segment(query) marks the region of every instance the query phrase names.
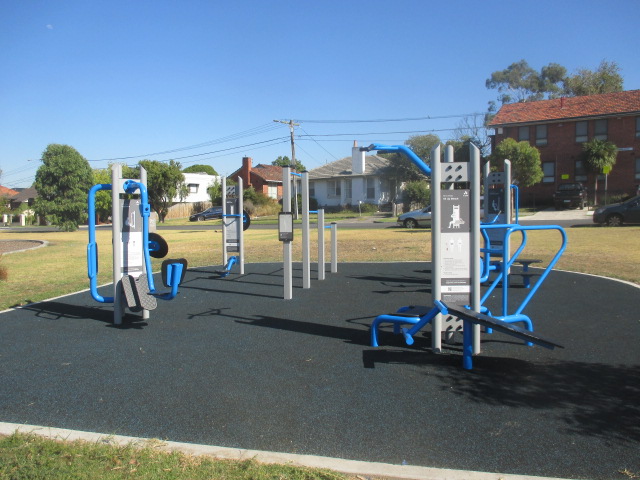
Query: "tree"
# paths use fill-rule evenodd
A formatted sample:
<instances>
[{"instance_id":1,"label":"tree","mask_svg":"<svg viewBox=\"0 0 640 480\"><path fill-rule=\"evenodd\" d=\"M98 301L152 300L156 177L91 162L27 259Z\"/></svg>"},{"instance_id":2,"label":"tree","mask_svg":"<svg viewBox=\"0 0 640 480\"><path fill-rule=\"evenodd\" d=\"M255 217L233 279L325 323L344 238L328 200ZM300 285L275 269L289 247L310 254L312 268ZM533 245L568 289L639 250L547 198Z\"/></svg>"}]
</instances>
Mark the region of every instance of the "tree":
<instances>
[{"instance_id":1,"label":"tree","mask_svg":"<svg viewBox=\"0 0 640 480\"><path fill-rule=\"evenodd\" d=\"M618 92L623 90L623 79L620 73L620 69L616 62L608 62L603 60L596 71L592 71L584 68L577 71L577 73L564 79L564 94L568 96L579 96Z\"/></svg>"},{"instance_id":2,"label":"tree","mask_svg":"<svg viewBox=\"0 0 640 480\"><path fill-rule=\"evenodd\" d=\"M87 202L88 192L92 186L93 177L91 168L87 160L83 157L72 146L56 144L49 144L42 156L42 164L37 170L35 180L35 187L38 194L34 207L37 215L48 216L51 221L63 231L76 231L80 223L84 223L87 219Z\"/></svg>"},{"instance_id":3,"label":"tree","mask_svg":"<svg viewBox=\"0 0 640 480\"><path fill-rule=\"evenodd\" d=\"M512 172L512 182L521 186L526 187L534 185L542 180L544 176L541 166L540 155L538 149L532 146L526 141L517 142L511 138L505 138L496 148L490 158L491 162L494 167L501 167L502 162L506 159L511 160Z\"/></svg>"},{"instance_id":4,"label":"tree","mask_svg":"<svg viewBox=\"0 0 640 480\"><path fill-rule=\"evenodd\" d=\"M112 205L112 195L110 190L101 190L95 193L95 213L97 217L97 220L102 220L106 219L111 215ZM110 169L93 169L93 185L102 184L111 184L112 177ZM93 214L93 212L89 212L89 214Z\"/></svg>"},{"instance_id":5,"label":"tree","mask_svg":"<svg viewBox=\"0 0 640 480\"><path fill-rule=\"evenodd\" d=\"M504 70L493 72L485 84L488 89L497 89L499 94L498 99L502 104L518 102L535 101L558 96L562 90L562 82L566 75L566 68L558 64L552 63L542 68L540 72L535 71L524 59L512 64ZM496 102L490 102L490 111L496 111Z\"/></svg>"},{"instance_id":6,"label":"tree","mask_svg":"<svg viewBox=\"0 0 640 480\"><path fill-rule=\"evenodd\" d=\"M208 165L201 164L197 164L188 167L182 170L183 173L205 173L209 175L218 176L218 174L212 166Z\"/></svg>"},{"instance_id":7,"label":"tree","mask_svg":"<svg viewBox=\"0 0 640 480\"><path fill-rule=\"evenodd\" d=\"M287 156L280 156L272 162L272 165L277 166L284 167L291 166L291 159ZM295 170L298 172L303 172L307 170L305 166L296 158L295 165Z\"/></svg>"},{"instance_id":8,"label":"tree","mask_svg":"<svg viewBox=\"0 0 640 480\"><path fill-rule=\"evenodd\" d=\"M187 194L187 188L184 182L184 176L182 172L180 163L173 160L167 163L151 160L144 160L139 163L147 172L147 187L149 203L151 207L158 215L160 222L164 222L165 218L168 213L170 207L175 203L174 199L179 198L180 202Z\"/></svg>"},{"instance_id":9,"label":"tree","mask_svg":"<svg viewBox=\"0 0 640 480\"><path fill-rule=\"evenodd\" d=\"M434 134L427 134L425 135L415 135L410 137L405 141L405 145L409 146L416 155L425 161L425 163L429 163L430 155L432 149L441 143L440 138Z\"/></svg>"},{"instance_id":10,"label":"tree","mask_svg":"<svg viewBox=\"0 0 640 480\"><path fill-rule=\"evenodd\" d=\"M208 187L207 192L213 205L221 205L222 201L222 183L216 180L212 185Z\"/></svg>"},{"instance_id":11,"label":"tree","mask_svg":"<svg viewBox=\"0 0 640 480\"><path fill-rule=\"evenodd\" d=\"M569 76L565 67L555 63L551 63L544 67L538 72L534 69L524 60L512 64L504 70L493 72L485 84L488 89L497 89L499 94L497 99L502 104L557 98L561 96L578 96L623 91L623 79L619 72L619 67L616 62L608 62L603 60L595 71L582 68L573 75ZM488 103L490 114L498 109L496 102L492 101ZM486 120L490 120L491 114Z\"/></svg>"},{"instance_id":12,"label":"tree","mask_svg":"<svg viewBox=\"0 0 640 480\"><path fill-rule=\"evenodd\" d=\"M454 141L466 144L470 142L477 146L480 150L481 159L490 156L491 144L491 138L488 130L486 126L486 116L472 115L462 118L454 132ZM469 158L467 154L464 162ZM468 154L468 144L467 146L467 152Z\"/></svg>"},{"instance_id":13,"label":"tree","mask_svg":"<svg viewBox=\"0 0 640 480\"><path fill-rule=\"evenodd\" d=\"M583 144L582 158L586 169L594 175L594 205L597 205L597 181L600 174L605 173L605 169L609 169L615 164L618 150L617 146L611 142L594 138Z\"/></svg>"}]
</instances>

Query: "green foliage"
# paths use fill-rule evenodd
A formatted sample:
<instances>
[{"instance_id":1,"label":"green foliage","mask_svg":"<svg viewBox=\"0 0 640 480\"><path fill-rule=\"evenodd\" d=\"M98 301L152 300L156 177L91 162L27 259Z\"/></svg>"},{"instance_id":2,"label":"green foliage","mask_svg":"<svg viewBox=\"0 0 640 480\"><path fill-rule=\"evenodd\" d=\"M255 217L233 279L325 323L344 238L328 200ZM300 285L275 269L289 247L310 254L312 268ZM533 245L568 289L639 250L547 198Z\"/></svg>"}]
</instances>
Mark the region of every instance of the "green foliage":
<instances>
[{"instance_id":1,"label":"green foliage","mask_svg":"<svg viewBox=\"0 0 640 480\"><path fill-rule=\"evenodd\" d=\"M498 99L502 104L518 102L543 100L546 96L552 98L560 93L562 81L566 74L566 68L552 62L538 72L531 67L525 59L513 63L504 70L493 72L485 84L488 89L498 89ZM495 103L491 101L491 111L495 110Z\"/></svg>"},{"instance_id":2,"label":"green foliage","mask_svg":"<svg viewBox=\"0 0 640 480\"><path fill-rule=\"evenodd\" d=\"M428 205L430 202L431 191L429 182L422 180L418 181L414 181L406 183L404 189L404 200L406 203L413 204Z\"/></svg>"},{"instance_id":3,"label":"green foliage","mask_svg":"<svg viewBox=\"0 0 640 480\"><path fill-rule=\"evenodd\" d=\"M106 220L111 215L112 205L112 195L110 190L102 190L95 193L95 204L96 214L99 220ZM112 177L111 177L111 169L93 169L93 185L102 184L111 184Z\"/></svg>"},{"instance_id":4,"label":"green foliage","mask_svg":"<svg viewBox=\"0 0 640 480\"><path fill-rule=\"evenodd\" d=\"M414 153L428 164L429 162L431 151L435 146L440 145L441 141L437 135L431 134L425 135L415 135L410 137L405 141L405 145L409 146Z\"/></svg>"},{"instance_id":5,"label":"green foliage","mask_svg":"<svg viewBox=\"0 0 640 480\"><path fill-rule=\"evenodd\" d=\"M567 69L559 64L551 63L544 67L538 72L534 69L524 60L512 64L504 70L493 72L485 84L488 89L497 89L499 94L497 98L501 104L556 98L562 95L567 96L576 96L623 91L623 79L619 72L620 70L616 62L608 62L603 60L595 71L582 68L572 75L567 75ZM494 113L497 109L496 102L489 102L489 111Z\"/></svg>"},{"instance_id":6,"label":"green foliage","mask_svg":"<svg viewBox=\"0 0 640 480\"><path fill-rule=\"evenodd\" d=\"M492 154L490 158L493 167L501 168L503 160L507 159L511 161L512 171L512 182L525 187L531 186L541 181L544 176L541 165L540 155L538 149L532 146L526 141L517 142L511 138L507 138L500 143Z\"/></svg>"},{"instance_id":7,"label":"green foliage","mask_svg":"<svg viewBox=\"0 0 640 480\"><path fill-rule=\"evenodd\" d=\"M208 187L207 192L210 198L212 205L221 205L222 201L222 186L221 182L216 180L212 185Z\"/></svg>"},{"instance_id":8,"label":"green foliage","mask_svg":"<svg viewBox=\"0 0 640 480\"><path fill-rule=\"evenodd\" d=\"M87 198L89 189L93 186L93 174L88 162L74 148L67 145L50 144L44 152L41 160L42 164L36 172L35 187L38 194L34 207L37 214L41 216L46 216L63 231L76 231L80 223L84 223L87 219Z\"/></svg>"},{"instance_id":9,"label":"green foliage","mask_svg":"<svg viewBox=\"0 0 640 480\"><path fill-rule=\"evenodd\" d=\"M593 203L598 205L597 196L597 187L598 175L603 173L604 167L612 167L616 162L618 147L611 142L594 138L583 144L582 159L587 170L594 174L594 198Z\"/></svg>"},{"instance_id":10,"label":"green foliage","mask_svg":"<svg viewBox=\"0 0 640 480\"><path fill-rule=\"evenodd\" d=\"M600 94L605 93L618 92L623 90L623 79L620 73L620 69L616 62L608 62L603 60L595 71L584 69L577 70L577 73L564 79L564 94L568 96L576 96Z\"/></svg>"},{"instance_id":11,"label":"green foliage","mask_svg":"<svg viewBox=\"0 0 640 480\"><path fill-rule=\"evenodd\" d=\"M212 166L208 165L201 164L197 164L188 167L182 170L183 173L205 173L209 175L218 176L218 174Z\"/></svg>"},{"instance_id":12,"label":"green foliage","mask_svg":"<svg viewBox=\"0 0 640 480\"><path fill-rule=\"evenodd\" d=\"M182 172L180 163L173 160L167 163L151 160L144 160L139 163L147 172L147 187L149 202L151 207L158 215L160 222L164 222L166 216L170 207L175 203L174 198L184 199L187 194L187 188L184 182L184 176Z\"/></svg>"},{"instance_id":13,"label":"green foliage","mask_svg":"<svg viewBox=\"0 0 640 480\"><path fill-rule=\"evenodd\" d=\"M284 167L291 166L291 159L287 156L280 156L272 162L272 165L277 166ZM295 165L295 170L298 172L303 172L307 170L305 166L296 158Z\"/></svg>"}]
</instances>

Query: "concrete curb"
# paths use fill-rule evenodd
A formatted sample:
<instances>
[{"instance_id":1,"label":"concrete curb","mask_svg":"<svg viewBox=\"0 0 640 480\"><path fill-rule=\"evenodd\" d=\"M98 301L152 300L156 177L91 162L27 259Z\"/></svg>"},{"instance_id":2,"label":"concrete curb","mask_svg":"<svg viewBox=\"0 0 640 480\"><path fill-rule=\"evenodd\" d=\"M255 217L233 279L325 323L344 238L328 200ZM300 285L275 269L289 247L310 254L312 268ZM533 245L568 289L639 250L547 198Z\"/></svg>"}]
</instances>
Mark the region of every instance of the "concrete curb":
<instances>
[{"instance_id":1,"label":"concrete curb","mask_svg":"<svg viewBox=\"0 0 640 480\"><path fill-rule=\"evenodd\" d=\"M565 480L554 477L544 477L467 471L358 461L318 456L241 449L184 443L115 435L110 435L49 427L0 422L0 435L10 435L17 432L38 435L50 439L66 441L81 441L107 444L149 446L167 451L177 451L188 455L211 456L219 459L234 460L254 460L262 463L275 464L283 464L314 468L328 469L352 475L421 480L525 480L529 479L548 480Z\"/></svg>"}]
</instances>

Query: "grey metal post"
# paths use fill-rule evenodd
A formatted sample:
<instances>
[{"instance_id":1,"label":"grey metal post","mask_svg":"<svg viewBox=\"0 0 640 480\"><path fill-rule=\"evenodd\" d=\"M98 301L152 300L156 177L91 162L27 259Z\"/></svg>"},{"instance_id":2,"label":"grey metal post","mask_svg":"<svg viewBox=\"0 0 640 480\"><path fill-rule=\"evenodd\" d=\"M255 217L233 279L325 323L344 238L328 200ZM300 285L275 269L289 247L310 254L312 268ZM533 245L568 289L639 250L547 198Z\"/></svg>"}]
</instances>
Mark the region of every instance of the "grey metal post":
<instances>
[{"instance_id":1,"label":"grey metal post","mask_svg":"<svg viewBox=\"0 0 640 480\"><path fill-rule=\"evenodd\" d=\"M471 236L470 240L471 256L471 306L474 311L480 312L481 304L480 278L481 274L480 267L480 240L481 236L480 231L480 194L479 189L481 177L480 162L480 151L475 145L470 144L470 170L469 174L471 197ZM473 325L473 354L480 354L480 325Z\"/></svg>"},{"instance_id":2,"label":"grey metal post","mask_svg":"<svg viewBox=\"0 0 640 480\"><path fill-rule=\"evenodd\" d=\"M433 300L441 300L441 261L440 257L441 239L440 233L441 227L441 194L440 196L441 184L440 151L440 145L438 145L431 150L431 201L432 223L431 227L432 235L432 278L431 287ZM432 348L434 352L441 353L442 314L438 314L432 321Z\"/></svg>"},{"instance_id":3,"label":"grey metal post","mask_svg":"<svg viewBox=\"0 0 640 480\"><path fill-rule=\"evenodd\" d=\"M243 179L240 177L238 177L238 183L236 192L238 200L237 201L239 218L238 223L238 248L239 266L240 274L244 274L244 221L243 214L244 216L243 199Z\"/></svg>"},{"instance_id":4,"label":"grey metal post","mask_svg":"<svg viewBox=\"0 0 640 480\"><path fill-rule=\"evenodd\" d=\"M337 223L332 221L331 226L331 273L337 273L338 265L338 252L337 229Z\"/></svg>"},{"instance_id":5,"label":"grey metal post","mask_svg":"<svg viewBox=\"0 0 640 480\"><path fill-rule=\"evenodd\" d=\"M283 241L283 261L284 289L283 298L286 300L292 299L292 246L290 241ZM291 174L290 167L283 167L283 212L291 212Z\"/></svg>"},{"instance_id":6,"label":"grey metal post","mask_svg":"<svg viewBox=\"0 0 640 480\"><path fill-rule=\"evenodd\" d=\"M325 236L324 213L324 209L318 209L317 217L318 243L318 280L325 280Z\"/></svg>"},{"instance_id":7,"label":"grey metal post","mask_svg":"<svg viewBox=\"0 0 640 480\"><path fill-rule=\"evenodd\" d=\"M302 257L303 279L303 288L307 289L311 288L310 253L310 247L309 202L309 176L308 172L302 172L302 184L301 188L302 200Z\"/></svg>"},{"instance_id":8,"label":"grey metal post","mask_svg":"<svg viewBox=\"0 0 640 480\"><path fill-rule=\"evenodd\" d=\"M146 189L147 185L147 172L145 168L141 166L140 167L140 181L145 187ZM142 318L145 319L149 319L150 317L150 311L146 309L143 309L142 314ZM148 275L153 275L153 272L146 272L146 265L144 261L142 264L143 273L144 271ZM147 220L150 221L150 219Z\"/></svg>"},{"instance_id":9,"label":"grey metal post","mask_svg":"<svg viewBox=\"0 0 640 480\"><path fill-rule=\"evenodd\" d=\"M122 271L122 234L121 230L122 222L122 218L120 208L120 193L122 186L122 165L116 163L112 165L112 234L113 256L113 286L114 310L113 315L114 325L119 325L122 323L123 309L123 293L121 285Z\"/></svg>"},{"instance_id":10,"label":"grey metal post","mask_svg":"<svg viewBox=\"0 0 640 480\"><path fill-rule=\"evenodd\" d=\"M222 178L221 192L222 194L222 220L221 224L222 230L222 261L223 269L226 265L228 260L227 247L226 249L227 243L226 218L227 211L226 210L226 178L224 175Z\"/></svg>"},{"instance_id":11,"label":"grey metal post","mask_svg":"<svg viewBox=\"0 0 640 480\"><path fill-rule=\"evenodd\" d=\"M504 190L505 220L507 224L513 224L513 211L512 207L511 194L511 161L506 159L504 161ZM504 245L506 256L507 257L502 260L506 262L510 257L510 245ZM510 274L510 268L508 273Z\"/></svg>"}]
</instances>

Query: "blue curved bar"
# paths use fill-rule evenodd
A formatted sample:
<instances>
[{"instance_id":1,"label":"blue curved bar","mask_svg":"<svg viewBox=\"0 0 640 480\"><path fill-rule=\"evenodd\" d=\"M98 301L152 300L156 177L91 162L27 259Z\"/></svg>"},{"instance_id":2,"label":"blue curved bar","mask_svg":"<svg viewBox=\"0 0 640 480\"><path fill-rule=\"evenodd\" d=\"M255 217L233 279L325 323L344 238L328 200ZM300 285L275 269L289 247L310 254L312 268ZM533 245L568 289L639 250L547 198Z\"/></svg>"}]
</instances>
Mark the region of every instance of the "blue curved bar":
<instances>
[{"instance_id":1,"label":"blue curved bar","mask_svg":"<svg viewBox=\"0 0 640 480\"><path fill-rule=\"evenodd\" d=\"M422 172L424 174L431 177L431 168L419 157L408 147L404 145L387 145L375 143L366 148L369 150L376 150L380 152L393 153L399 152L405 154Z\"/></svg>"},{"instance_id":2,"label":"blue curved bar","mask_svg":"<svg viewBox=\"0 0 640 480\"><path fill-rule=\"evenodd\" d=\"M90 281L90 292L93 299L101 303L114 303L114 297L104 297L98 294L97 289L98 262L97 253L97 246L95 236L96 229L95 218L95 194L101 190L112 190L112 184L96 184L90 190L88 196L88 226L89 242L87 248L88 277Z\"/></svg>"}]
</instances>

